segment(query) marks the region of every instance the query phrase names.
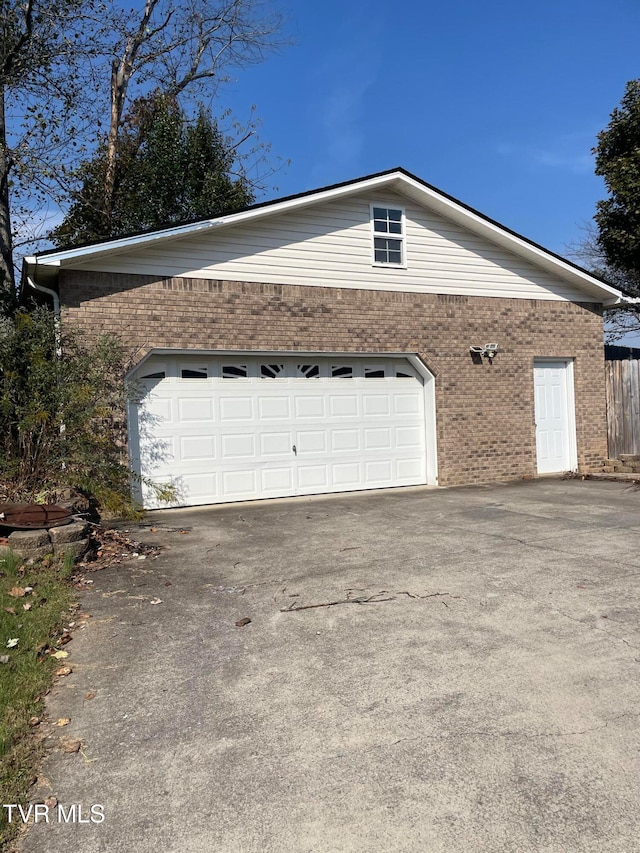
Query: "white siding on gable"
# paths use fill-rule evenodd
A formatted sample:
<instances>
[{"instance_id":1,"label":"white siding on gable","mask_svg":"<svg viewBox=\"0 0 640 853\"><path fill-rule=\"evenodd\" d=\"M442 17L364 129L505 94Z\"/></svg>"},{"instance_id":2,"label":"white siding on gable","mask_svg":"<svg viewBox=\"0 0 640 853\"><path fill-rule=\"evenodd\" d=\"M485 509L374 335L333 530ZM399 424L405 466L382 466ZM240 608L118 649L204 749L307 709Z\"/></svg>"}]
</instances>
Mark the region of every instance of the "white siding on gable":
<instances>
[{"instance_id":1,"label":"white siding on gable","mask_svg":"<svg viewBox=\"0 0 640 853\"><path fill-rule=\"evenodd\" d=\"M280 214L157 243L140 249L64 265L71 268L109 272L301 285L497 297L584 301L585 293L501 247L424 208L402 195L386 191L382 193L361 194ZM370 221L371 203L383 206L402 206L406 216L406 269L379 267L372 264L372 235Z\"/></svg>"}]
</instances>

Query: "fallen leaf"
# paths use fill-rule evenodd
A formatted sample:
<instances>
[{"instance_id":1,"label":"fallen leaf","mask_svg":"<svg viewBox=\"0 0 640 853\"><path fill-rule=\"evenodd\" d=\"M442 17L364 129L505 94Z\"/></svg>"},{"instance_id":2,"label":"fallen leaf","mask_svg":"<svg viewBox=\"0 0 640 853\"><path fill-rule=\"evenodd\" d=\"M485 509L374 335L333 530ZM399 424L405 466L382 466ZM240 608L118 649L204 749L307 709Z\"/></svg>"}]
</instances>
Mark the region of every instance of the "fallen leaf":
<instances>
[{"instance_id":1,"label":"fallen leaf","mask_svg":"<svg viewBox=\"0 0 640 853\"><path fill-rule=\"evenodd\" d=\"M185 529L178 530L180 535L185 535L190 533L190 531Z\"/></svg>"},{"instance_id":2,"label":"fallen leaf","mask_svg":"<svg viewBox=\"0 0 640 853\"><path fill-rule=\"evenodd\" d=\"M50 796L44 800L44 803L47 807L51 809L56 807L58 803L58 799L54 796Z\"/></svg>"},{"instance_id":3,"label":"fallen leaf","mask_svg":"<svg viewBox=\"0 0 640 853\"><path fill-rule=\"evenodd\" d=\"M154 533L157 532L157 528L155 527L151 527L150 530L150 532Z\"/></svg>"},{"instance_id":4,"label":"fallen leaf","mask_svg":"<svg viewBox=\"0 0 640 853\"><path fill-rule=\"evenodd\" d=\"M96 695L95 692L87 692L89 693L85 694L85 700L90 700L94 699Z\"/></svg>"},{"instance_id":5,"label":"fallen leaf","mask_svg":"<svg viewBox=\"0 0 640 853\"><path fill-rule=\"evenodd\" d=\"M10 656L6 655L0 655L0 664L8 664L10 661Z\"/></svg>"},{"instance_id":6,"label":"fallen leaf","mask_svg":"<svg viewBox=\"0 0 640 853\"><path fill-rule=\"evenodd\" d=\"M163 602L162 601L162 600L158 598L155 598L150 601L151 606L152 605L157 605Z\"/></svg>"},{"instance_id":7,"label":"fallen leaf","mask_svg":"<svg viewBox=\"0 0 640 853\"><path fill-rule=\"evenodd\" d=\"M75 739L63 739L61 742L61 748L64 753L70 754L79 752L82 746L82 741Z\"/></svg>"},{"instance_id":8,"label":"fallen leaf","mask_svg":"<svg viewBox=\"0 0 640 853\"><path fill-rule=\"evenodd\" d=\"M243 627L251 623L251 619L247 617L245 617L235 622L236 627Z\"/></svg>"},{"instance_id":9,"label":"fallen leaf","mask_svg":"<svg viewBox=\"0 0 640 853\"><path fill-rule=\"evenodd\" d=\"M23 610L27 611L31 610L32 606L32 604L30 603L25 603L21 606L23 606Z\"/></svg>"},{"instance_id":10,"label":"fallen leaf","mask_svg":"<svg viewBox=\"0 0 640 853\"><path fill-rule=\"evenodd\" d=\"M19 642L19 638L12 638L7 641L6 647L9 648L13 648L17 646Z\"/></svg>"},{"instance_id":11,"label":"fallen leaf","mask_svg":"<svg viewBox=\"0 0 640 853\"><path fill-rule=\"evenodd\" d=\"M41 721L40 717L36 716L31 716L28 722L29 726L33 727L39 725Z\"/></svg>"},{"instance_id":12,"label":"fallen leaf","mask_svg":"<svg viewBox=\"0 0 640 853\"><path fill-rule=\"evenodd\" d=\"M63 727L69 725L71 721L70 718L58 718L56 725L59 727Z\"/></svg>"},{"instance_id":13,"label":"fallen leaf","mask_svg":"<svg viewBox=\"0 0 640 853\"><path fill-rule=\"evenodd\" d=\"M71 666L62 666L55 671L55 675L61 677L68 676L73 671Z\"/></svg>"},{"instance_id":14,"label":"fallen leaf","mask_svg":"<svg viewBox=\"0 0 640 853\"><path fill-rule=\"evenodd\" d=\"M25 588L18 587L14 587L8 591L8 595L15 598L21 597L25 597Z\"/></svg>"},{"instance_id":15,"label":"fallen leaf","mask_svg":"<svg viewBox=\"0 0 640 853\"><path fill-rule=\"evenodd\" d=\"M53 653L52 652L51 657L58 659L62 659L68 657L68 652L64 651L57 651Z\"/></svg>"},{"instance_id":16,"label":"fallen leaf","mask_svg":"<svg viewBox=\"0 0 640 853\"><path fill-rule=\"evenodd\" d=\"M164 585L166 587L168 587L172 585L172 582L168 581L166 581Z\"/></svg>"},{"instance_id":17,"label":"fallen leaf","mask_svg":"<svg viewBox=\"0 0 640 853\"><path fill-rule=\"evenodd\" d=\"M24 594L26 595L32 592L34 588L30 586L28 586L24 588Z\"/></svg>"},{"instance_id":18,"label":"fallen leaf","mask_svg":"<svg viewBox=\"0 0 640 853\"><path fill-rule=\"evenodd\" d=\"M15 615L16 613L15 609L12 607L6 607L5 606L4 611L12 615Z\"/></svg>"}]
</instances>

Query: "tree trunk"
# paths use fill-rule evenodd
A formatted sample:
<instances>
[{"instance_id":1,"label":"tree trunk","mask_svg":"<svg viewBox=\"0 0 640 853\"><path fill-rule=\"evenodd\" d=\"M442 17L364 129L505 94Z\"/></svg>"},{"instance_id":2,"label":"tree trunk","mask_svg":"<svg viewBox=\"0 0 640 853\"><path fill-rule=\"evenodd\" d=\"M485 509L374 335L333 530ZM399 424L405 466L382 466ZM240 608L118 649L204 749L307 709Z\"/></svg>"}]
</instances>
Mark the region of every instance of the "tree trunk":
<instances>
[{"instance_id":1,"label":"tree trunk","mask_svg":"<svg viewBox=\"0 0 640 853\"><path fill-rule=\"evenodd\" d=\"M12 299L15 295L15 279L13 263L13 251L9 191L9 183L10 159L8 155L5 116L5 88L0 85L0 294L7 295Z\"/></svg>"}]
</instances>

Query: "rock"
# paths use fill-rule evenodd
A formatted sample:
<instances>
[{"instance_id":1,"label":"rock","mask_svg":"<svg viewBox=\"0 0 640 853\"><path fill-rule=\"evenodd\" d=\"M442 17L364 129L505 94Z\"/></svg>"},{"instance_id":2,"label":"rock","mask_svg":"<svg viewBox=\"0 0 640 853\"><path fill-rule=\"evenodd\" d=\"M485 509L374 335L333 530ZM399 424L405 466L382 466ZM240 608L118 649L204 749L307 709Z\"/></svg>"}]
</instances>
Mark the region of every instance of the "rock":
<instances>
[{"instance_id":1,"label":"rock","mask_svg":"<svg viewBox=\"0 0 640 853\"><path fill-rule=\"evenodd\" d=\"M80 560L87 550L89 545L89 538L85 539L66 542L54 545L56 555L61 556L72 555L74 563Z\"/></svg>"},{"instance_id":2,"label":"rock","mask_svg":"<svg viewBox=\"0 0 640 853\"><path fill-rule=\"evenodd\" d=\"M53 549L47 530L20 530L12 532L8 538L9 547L19 556L23 559L33 560L44 556L45 554L52 553Z\"/></svg>"},{"instance_id":3,"label":"rock","mask_svg":"<svg viewBox=\"0 0 640 853\"><path fill-rule=\"evenodd\" d=\"M53 544L56 551L58 551L60 545L64 543L76 542L87 538L89 531L89 525L84 522L76 522L51 528L49 531L49 536Z\"/></svg>"},{"instance_id":4,"label":"rock","mask_svg":"<svg viewBox=\"0 0 640 853\"><path fill-rule=\"evenodd\" d=\"M621 462L625 465L633 465L640 464L640 455L634 454L620 454L619 458Z\"/></svg>"}]
</instances>

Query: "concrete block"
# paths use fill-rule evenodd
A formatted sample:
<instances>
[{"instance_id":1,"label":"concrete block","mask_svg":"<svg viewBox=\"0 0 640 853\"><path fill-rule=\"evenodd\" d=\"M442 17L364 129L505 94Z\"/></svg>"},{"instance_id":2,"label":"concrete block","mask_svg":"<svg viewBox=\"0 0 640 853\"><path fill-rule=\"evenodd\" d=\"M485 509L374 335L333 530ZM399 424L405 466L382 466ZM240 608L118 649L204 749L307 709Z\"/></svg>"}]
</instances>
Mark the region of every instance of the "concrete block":
<instances>
[{"instance_id":1,"label":"concrete block","mask_svg":"<svg viewBox=\"0 0 640 853\"><path fill-rule=\"evenodd\" d=\"M10 546L14 548L22 551L34 548L44 547L51 544L48 531L40 529L35 530L21 530L15 531L8 536Z\"/></svg>"},{"instance_id":2,"label":"concrete block","mask_svg":"<svg viewBox=\"0 0 640 853\"><path fill-rule=\"evenodd\" d=\"M89 538L61 543L55 543L55 555L63 558L68 555L72 555L74 563L80 560L87 550L89 545Z\"/></svg>"},{"instance_id":3,"label":"concrete block","mask_svg":"<svg viewBox=\"0 0 640 853\"><path fill-rule=\"evenodd\" d=\"M625 465L633 465L640 464L640 455L634 454L620 454L620 461Z\"/></svg>"},{"instance_id":4,"label":"concrete block","mask_svg":"<svg viewBox=\"0 0 640 853\"><path fill-rule=\"evenodd\" d=\"M632 473L632 466L619 465L615 467L616 474L617 473Z\"/></svg>"},{"instance_id":5,"label":"concrete block","mask_svg":"<svg viewBox=\"0 0 640 853\"><path fill-rule=\"evenodd\" d=\"M76 522L51 528L48 533L56 551L64 543L68 543L86 539L89 531L89 525L85 522Z\"/></svg>"},{"instance_id":6,"label":"concrete block","mask_svg":"<svg viewBox=\"0 0 640 853\"><path fill-rule=\"evenodd\" d=\"M21 559L28 560L35 560L53 552L53 547L47 531L45 530L22 530L20 531L14 531L8 538L8 545Z\"/></svg>"}]
</instances>

